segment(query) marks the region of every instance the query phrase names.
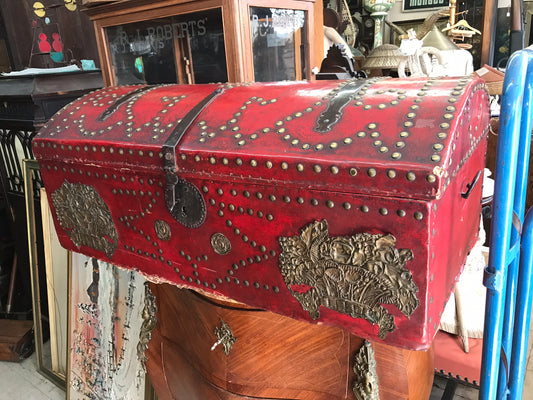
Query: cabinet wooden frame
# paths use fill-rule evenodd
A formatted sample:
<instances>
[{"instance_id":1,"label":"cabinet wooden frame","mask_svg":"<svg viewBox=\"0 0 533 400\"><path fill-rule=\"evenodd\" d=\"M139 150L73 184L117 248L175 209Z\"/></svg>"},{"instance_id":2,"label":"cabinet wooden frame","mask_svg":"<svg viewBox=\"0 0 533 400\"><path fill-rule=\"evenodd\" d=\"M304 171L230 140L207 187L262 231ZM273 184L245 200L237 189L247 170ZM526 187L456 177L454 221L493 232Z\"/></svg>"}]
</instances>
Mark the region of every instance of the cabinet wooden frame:
<instances>
[{"instance_id":1,"label":"cabinet wooden frame","mask_svg":"<svg viewBox=\"0 0 533 400\"><path fill-rule=\"evenodd\" d=\"M133 1L113 3L109 5L92 7L86 10L94 25L99 54L104 82L105 86L116 86L117 82L113 66L110 45L106 37L106 28L120 25L214 9L221 9L224 33L224 40L228 82L249 82L255 80L254 73L249 7L266 7L299 10L306 12L305 36L307 40L306 69L304 79L313 79L312 68L320 65L323 57L322 14L322 0L201 0L197 1L183 0L170 0L154 2L138 1ZM182 72L178 72L180 83L188 83L186 77Z\"/></svg>"}]
</instances>

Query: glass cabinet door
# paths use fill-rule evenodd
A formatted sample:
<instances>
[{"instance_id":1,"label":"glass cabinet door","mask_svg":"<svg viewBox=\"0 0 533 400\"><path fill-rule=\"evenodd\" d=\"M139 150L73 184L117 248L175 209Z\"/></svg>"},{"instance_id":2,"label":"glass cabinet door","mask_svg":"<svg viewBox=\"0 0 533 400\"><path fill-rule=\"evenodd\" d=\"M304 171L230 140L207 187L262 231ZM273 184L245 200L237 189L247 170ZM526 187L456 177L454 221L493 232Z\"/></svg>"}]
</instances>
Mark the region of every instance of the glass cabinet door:
<instances>
[{"instance_id":1,"label":"glass cabinet door","mask_svg":"<svg viewBox=\"0 0 533 400\"><path fill-rule=\"evenodd\" d=\"M110 50L117 85L134 84L184 83L190 84L195 83L225 82L228 80L221 8L216 8L203 11L107 27L105 31Z\"/></svg>"},{"instance_id":2,"label":"glass cabinet door","mask_svg":"<svg viewBox=\"0 0 533 400\"><path fill-rule=\"evenodd\" d=\"M307 29L306 22L307 16L305 11L299 10L259 7L250 7L250 18L254 73L255 81L264 81L299 80L306 78L306 67L307 51L306 46L308 42L306 35Z\"/></svg>"}]
</instances>

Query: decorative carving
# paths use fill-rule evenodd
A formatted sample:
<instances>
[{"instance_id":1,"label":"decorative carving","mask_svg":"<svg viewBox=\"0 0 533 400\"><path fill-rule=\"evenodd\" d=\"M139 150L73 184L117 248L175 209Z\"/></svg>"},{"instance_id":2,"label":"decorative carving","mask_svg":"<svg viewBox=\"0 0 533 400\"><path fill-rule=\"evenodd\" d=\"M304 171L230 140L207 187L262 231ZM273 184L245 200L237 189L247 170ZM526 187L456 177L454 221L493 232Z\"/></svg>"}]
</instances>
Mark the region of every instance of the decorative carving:
<instances>
[{"instance_id":1,"label":"decorative carving","mask_svg":"<svg viewBox=\"0 0 533 400\"><path fill-rule=\"evenodd\" d=\"M111 214L110 210L98 193L93 187L79 183L71 183L65 180L59 189L50 194L60 224L76 246L79 247L83 245L105 253L111 259L112 256L118 245L118 235Z\"/></svg>"},{"instance_id":2,"label":"decorative carving","mask_svg":"<svg viewBox=\"0 0 533 400\"><path fill-rule=\"evenodd\" d=\"M230 241L224 234L220 233L216 233L212 235L211 240L211 244L213 249L216 253L220 255L224 255L228 254L231 250L231 243Z\"/></svg>"},{"instance_id":3,"label":"decorative carving","mask_svg":"<svg viewBox=\"0 0 533 400\"><path fill-rule=\"evenodd\" d=\"M164 241L168 241L170 239L171 235L171 231L170 227L166 221L162 220L156 220L154 223L154 227L156 234L158 238Z\"/></svg>"},{"instance_id":4,"label":"decorative carving","mask_svg":"<svg viewBox=\"0 0 533 400\"><path fill-rule=\"evenodd\" d=\"M148 348L148 344L151 338L151 333L157 323L157 319L156 315L157 309L155 297L151 291L148 282L144 282L145 287L144 306L142 313L143 322L139 336L139 342L137 345L137 355L142 364L142 365L145 370L145 363L147 359L145 352Z\"/></svg>"},{"instance_id":5,"label":"decorative carving","mask_svg":"<svg viewBox=\"0 0 533 400\"><path fill-rule=\"evenodd\" d=\"M353 370L355 374L355 378L353 386L353 391L357 400L379 400L379 387L378 376L376 370L377 366L372 346L370 342L364 341L354 360Z\"/></svg>"},{"instance_id":6,"label":"decorative carving","mask_svg":"<svg viewBox=\"0 0 533 400\"><path fill-rule=\"evenodd\" d=\"M418 288L412 278L411 272L405 268L406 262L414 258L410 249L395 249L396 240L394 236L363 233L350 236L329 237L327 220L316 221L304 228L299 236L278 238L282 251L279 258L281 272L288 287L292 294L313 319L320 318L319 307L323 306L355 318L363 318L373 324L377 324L379 329L379 337L383 339L396 328L393 316L380 303L393 304L408 318L420 303L416 296Z\"/></svg>"},{"instance_id":7,"label":"decorative carving","mask_svg":"<svg viewBox=\"0 0 533 400\"><path fill-rule=\"evenodd\" d=\"M214 332L215 336L218 340L211 348L211 352L221 343L223 347L223 352L228 356L234 343L238 340L235 338L231 329L228 324L221 319L221 325L214 328Z\"/></svg>"}]
</instances>

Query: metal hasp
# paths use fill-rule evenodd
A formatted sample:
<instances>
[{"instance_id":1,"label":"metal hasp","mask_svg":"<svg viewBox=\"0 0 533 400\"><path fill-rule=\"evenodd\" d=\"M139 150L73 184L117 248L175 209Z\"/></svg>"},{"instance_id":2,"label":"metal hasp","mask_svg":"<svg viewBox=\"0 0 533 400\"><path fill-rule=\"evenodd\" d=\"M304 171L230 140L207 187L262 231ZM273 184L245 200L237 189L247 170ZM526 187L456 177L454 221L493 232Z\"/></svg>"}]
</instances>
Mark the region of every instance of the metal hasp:
<instances>
[{"instance_id":1,"label":"metal hasp","mask_svg":"<svg viewBox=\"0 0 533 400\"><path fill-rule=\"evenodd\" d=\"M179 178L177 174L177 170L176 149L181 139L198 116L209 104L213 99L223 92L223 88L219 88L206 97L191 110L177 125L164 144L162 150L164 161L164 167L166 178L165 199L166 205L173 218L183 225L190 228L197 228L202 225L206 217L206 207L205 202L201 193L195 186L184 180Z\"/></svg>"},{"instance_id":2,"label":"metal hasp","mask_svg":"<svg viewBox=\"0 0 533 400\"><path fill-rule=\"evenodd\" d=\"M479 400L521 399L525 372L532 294L531 284L533 260L532 246L533 242L532 224L533 214L530 209L524 223L525 206L533 113L532 101L533 97L533 51L526 49L513 53L507 65L504 84L497 149L495 177L494 209L490 242L490 254L484 282L487 287L487 294ZM517 229L521 224L522 233Z\"/></svg>"}]
</instances>

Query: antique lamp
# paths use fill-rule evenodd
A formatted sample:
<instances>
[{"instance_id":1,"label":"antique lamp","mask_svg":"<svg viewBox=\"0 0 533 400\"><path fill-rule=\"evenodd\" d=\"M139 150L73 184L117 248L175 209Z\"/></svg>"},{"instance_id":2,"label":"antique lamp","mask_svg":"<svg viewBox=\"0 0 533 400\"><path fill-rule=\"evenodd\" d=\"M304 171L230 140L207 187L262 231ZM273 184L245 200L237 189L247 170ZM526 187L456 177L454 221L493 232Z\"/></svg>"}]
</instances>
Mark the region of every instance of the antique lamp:
<instances>
[{"instance_id":1,"label":"antique lamp","mask_svg":"<svg viewBox=\"0 0 533 400\"><path fill-rule=\"evenodd\" d=\"M381 45L383 41L382 38L383 35L382 30L383 21L389 10L394 6L395 0L364 0L364 6L367 11L371 13L371 17L375 20L374 35L374 44L373 49Z\"/></svg>"}]
</instances>

